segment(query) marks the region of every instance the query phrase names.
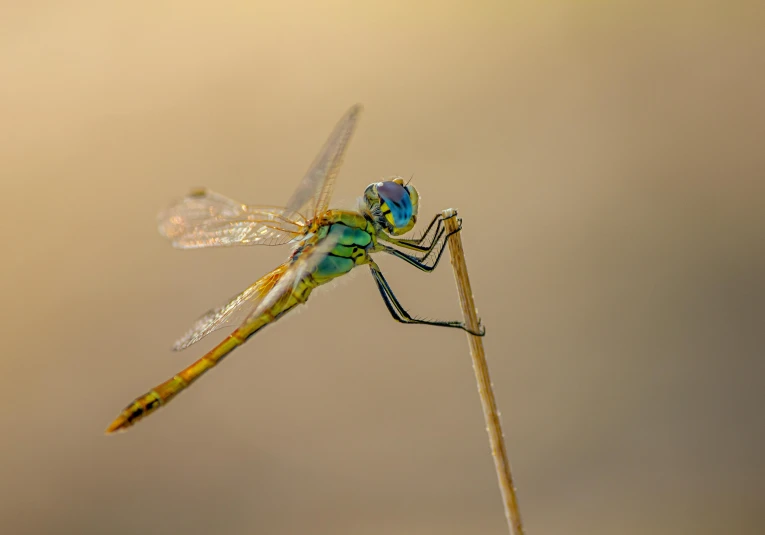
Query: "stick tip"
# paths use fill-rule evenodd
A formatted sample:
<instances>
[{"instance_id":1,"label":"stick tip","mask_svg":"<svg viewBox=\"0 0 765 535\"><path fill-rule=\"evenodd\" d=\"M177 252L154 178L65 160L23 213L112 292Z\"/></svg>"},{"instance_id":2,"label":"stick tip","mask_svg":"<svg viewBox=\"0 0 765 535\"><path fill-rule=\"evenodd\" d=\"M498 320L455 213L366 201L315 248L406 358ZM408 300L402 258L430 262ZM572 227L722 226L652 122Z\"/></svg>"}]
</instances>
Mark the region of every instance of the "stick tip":
<instances>
[{"instance_id":1,"label":"stick tip","mask_svg":"<svg viewBox=\"0 0 765 535\"><path fill-rule=\"evenodd\" d=\"M453 217L457 214L457 210L453 208L448 208L444 210L443 209L442 215L444 219L447 219Z\"/></svg>"}]
</instances>

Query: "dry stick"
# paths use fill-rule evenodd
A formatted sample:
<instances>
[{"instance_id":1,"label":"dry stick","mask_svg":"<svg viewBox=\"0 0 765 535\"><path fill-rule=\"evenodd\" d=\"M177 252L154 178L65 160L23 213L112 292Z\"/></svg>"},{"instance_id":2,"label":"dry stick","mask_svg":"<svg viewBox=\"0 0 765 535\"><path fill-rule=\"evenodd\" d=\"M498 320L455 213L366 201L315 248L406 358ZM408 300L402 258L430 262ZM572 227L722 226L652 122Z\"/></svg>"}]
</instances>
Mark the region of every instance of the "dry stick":
<instances>
[{"instance_id":1,"label":"dry stick","mask_svg":"<svg viewBox=\"0 0 765 535\"><path fill-rule=\"evenodd\" d=\"M499 483L504 503L505 511L511 534L520 535L524 533L502 431L482 342L482 338L468 333L468 340L480 397ZM455 232L449 239L450 255L464 318L468 329L477 332L481 329L468 276L461 239L461 233ZM445 228L447 233L457 230L459 223L454 209L446 209L442 214L445 220Z\"/></svg>"}]
</instances>

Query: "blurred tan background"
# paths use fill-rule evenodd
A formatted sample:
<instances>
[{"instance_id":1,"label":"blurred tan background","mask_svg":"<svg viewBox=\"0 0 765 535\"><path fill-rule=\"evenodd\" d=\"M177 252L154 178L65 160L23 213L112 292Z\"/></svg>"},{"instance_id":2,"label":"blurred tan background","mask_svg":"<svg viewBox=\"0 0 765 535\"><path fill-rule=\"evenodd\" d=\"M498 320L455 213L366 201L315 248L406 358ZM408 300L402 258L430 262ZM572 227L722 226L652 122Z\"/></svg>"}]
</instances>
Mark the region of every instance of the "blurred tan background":
<instances>
[{"instance_id":1,"label":"blurred tan background","mask_svg":"<svg viewBox=\"0 0 765 535\"><path fill-rule=\"evenodd\" d=\"M0 16L0 171L2 183L2 371L0 375L0 534L503 534L506 527L463 333L397 324L390 318L366 269L313 298L305 310L267 329L175 402L125 434L105 438L103 429L129 401L191 362L223 336L222 331L179 355L168 348L199 314L238 291L285 259L285 248L174 251L156 232L155 213L191 188L204 185L248 203L284 203L340 115L357 100L367 107L335 191L335 206L348 206L372 180L395 174L411 176L422 194L423 218L451 205L460 208L474 292L488 332L485 340L527 531L532 534L763 534L765 319L765 15L754 3L497 2L137 2L77 2L4 3ZM449 320L460 316L449 263L429 276L387 256L379 261L403 302L415 313Z\"/></svg>"}]
</instances>

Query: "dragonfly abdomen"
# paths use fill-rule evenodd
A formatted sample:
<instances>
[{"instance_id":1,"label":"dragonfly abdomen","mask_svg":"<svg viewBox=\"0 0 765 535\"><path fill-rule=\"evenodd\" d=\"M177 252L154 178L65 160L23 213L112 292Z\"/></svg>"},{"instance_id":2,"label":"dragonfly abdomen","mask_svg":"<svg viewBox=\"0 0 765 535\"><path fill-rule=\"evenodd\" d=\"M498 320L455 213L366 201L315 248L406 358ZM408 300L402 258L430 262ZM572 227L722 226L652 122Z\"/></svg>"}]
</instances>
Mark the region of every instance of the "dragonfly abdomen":
<instances>
[{"instance_id":1,"label":"dragonfly abdomen","mask_svg":"<svg viewBox=\"0 0 765 535\"><path fill-rule=\"evenodd\" d=\"M138 421L154 412L172 399L214 366L234 349L243 343L246 338L242 336L238 329L201 358L168 380L158 385L148 392L137 398L123 410L107 429L108 434L131 426Z\"/></svg>"},{"instance_id":2,"label":"dragonfly abdomen","mask_svg":"<svg viewBox=\"0 0 765 535\"><path fill-rule=\"evenodd\" d=\"M309 276L299 282L292 291L258 316L251 318L204 356L171 378L155 387L129 404L107 429L107 433L123 430L149 415L167 403L216 365L235 349L264 327L273 322L296 306L305 302L317 284Z\"/></svg>"}]
</instances>

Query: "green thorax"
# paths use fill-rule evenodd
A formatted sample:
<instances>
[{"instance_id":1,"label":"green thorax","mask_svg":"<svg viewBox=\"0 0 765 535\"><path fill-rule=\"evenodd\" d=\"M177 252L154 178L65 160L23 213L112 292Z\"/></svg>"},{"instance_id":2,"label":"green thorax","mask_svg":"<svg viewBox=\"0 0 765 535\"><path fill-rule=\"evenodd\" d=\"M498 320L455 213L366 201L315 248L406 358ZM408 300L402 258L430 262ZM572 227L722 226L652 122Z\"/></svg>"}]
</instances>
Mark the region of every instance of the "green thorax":
<instances>
[{"instance_id":1,"label":"green thorax","mask_svg":"<svg viewBox=\"0 0 765 535\"><path fill-rule=\"evenodd\" d=\"M312 277L319 285L347 273L356 266L369 262L369 252L374 251L377 246L376 231L373 224L360 213L336 210L330 210L322 218L316 233L320 239L326 238L336 240L334 247L329 251L312 272Z\"/></svg>"}]
</instances>

